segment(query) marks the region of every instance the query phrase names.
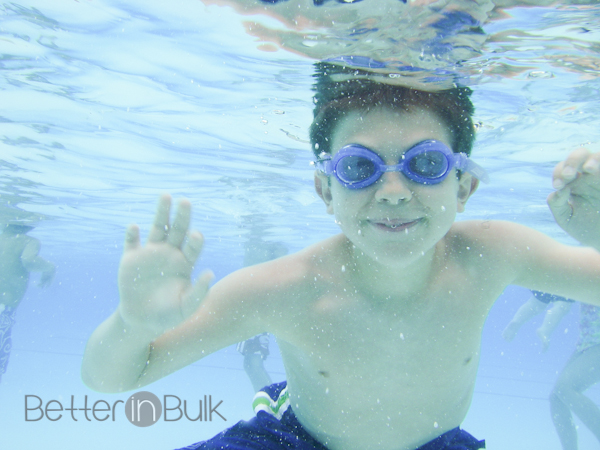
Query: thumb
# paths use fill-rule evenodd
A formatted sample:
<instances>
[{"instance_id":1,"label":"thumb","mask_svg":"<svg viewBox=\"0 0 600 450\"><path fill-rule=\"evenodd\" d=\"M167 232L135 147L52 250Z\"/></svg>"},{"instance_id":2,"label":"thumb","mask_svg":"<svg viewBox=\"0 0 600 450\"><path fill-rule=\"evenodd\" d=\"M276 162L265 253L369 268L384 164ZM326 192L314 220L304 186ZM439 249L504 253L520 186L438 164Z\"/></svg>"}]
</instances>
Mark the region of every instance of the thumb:
<instances>
[{"instance_id":1,"label":"thumb","mask_svg":"<svg viewBox=\"0 0 600 450\"><path fill-rule=\"evenodd\" d=\"M563 228L570 220L573 214L573 207L569 201L570 197L570 188L564 188L550 194L547 199L548 205L557 223Z\"/></svg>"},{"instance_id":2,"label":"thumb","mask_svg":"<svg viewBox=\"0 0 600 450\"><path fill-rule=\"evenodd\" d=\"M214 277L213 271L204 271L196 282L184 295L182 299L181 309L184 318L186 318L194 312L200 305L202 301L206 296L209 290L209 286Z\"/></svg>"}]
</instances>

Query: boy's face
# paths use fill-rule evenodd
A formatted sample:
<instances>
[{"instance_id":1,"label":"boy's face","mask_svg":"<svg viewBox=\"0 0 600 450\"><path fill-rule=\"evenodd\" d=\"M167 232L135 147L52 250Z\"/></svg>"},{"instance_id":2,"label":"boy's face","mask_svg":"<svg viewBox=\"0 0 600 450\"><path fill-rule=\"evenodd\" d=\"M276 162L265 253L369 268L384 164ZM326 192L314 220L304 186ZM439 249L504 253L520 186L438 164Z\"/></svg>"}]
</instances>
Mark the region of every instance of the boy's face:
<instances>
[{"instance_id":1,"label":"boy's face","mask_svg":"<svg viewBox=\"0 0 600 450\"><path fill-rule=\"evenodd\" d=\"M446 235L453 223L457 212L462 212L467 199L477 187L478 181L465 172L458 181L455 168L443 182L433 185L424 185L411 180L400 172L386 172L373 185L360 189L349 189L342 186L333 175L330 180L318 171L315 181L317 191L326 204L328 213L335 215L336 221L344 233L360 251L385 264L404 265L432 250L435 245ZM397 164L404 153L416 144L429 139L441 141L450 147L451 142L449 130L436 115L424 109L415 109L410 112L398 112L382 106L366 113L355 111L341 119L332 136L332 156L346 144L360 144L375 152L389 165Z\"/></svg>"}]
</instances>

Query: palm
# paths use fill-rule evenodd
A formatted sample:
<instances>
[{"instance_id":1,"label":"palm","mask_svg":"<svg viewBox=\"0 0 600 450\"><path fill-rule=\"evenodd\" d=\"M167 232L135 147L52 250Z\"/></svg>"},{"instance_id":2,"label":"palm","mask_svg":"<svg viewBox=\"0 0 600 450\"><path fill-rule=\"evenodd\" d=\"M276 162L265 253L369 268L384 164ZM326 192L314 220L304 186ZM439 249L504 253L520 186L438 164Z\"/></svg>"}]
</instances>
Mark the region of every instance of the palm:
<instances>
[{"instance_id":1,"label":"palm","mask_svg":"<svg viewBox=\"0 0 600 450\"><path fill-rule=\"evenodd\" d=\"M600 192L598 184L598 180L590 175L584 174L576 181L571 189L571 203L573 214L571 218L564 226L568 232L582 243L587 244L591 242L600 228L600 215L598 210L600 203Z\"/></svg>"},{"instance_id":2,"label":"palm","mask_svg":"<svg viewBox=\"0 0 600 450\"><path fill-rule=\"evenodd\" d=\"M598 154L590 154L586 151L576 151L571 154L570 159L566 162L558 165L555 171L555 179L560 179L565 187L549 195L549 204L557 222L565 231L584 245L598 246L600 243L597 235L600 228L600 174L597 167ZM567 162L574 168L567 177L562 175Z\"/></svg>"},{"instance_id":3,"label":"palm","mask_svg":"<svg viewBox=\"0 0 600 450\"><path fill-rule=\"evenodd\" d=\"M121 313L127 322L152 328L166 328L174 326L182 321L181 304L181 299L190 286L191 264L186 261L181 251L167 244L163 244L148 244L143 248L124 252L119 272L119 288L122 301Z\"/></svg>"},{"instance_id":4,"label":"palm","mask_svg":"<svg viewBox=\"0 0 600 450\"><path fill-rule=\"evenodd\" d=\"M163 195L159 203L155 220L146 245L142 246L139 240L139 231L134 225L128 229L125 247L119 270L120 312L124 321L132 326L144 328L157 336L182 322L196 307L206 291L208 282L205 276L199 288L193 288L190 279L194 263L201 251L202 239L199 233L190 235L188 242L184 244L189 223L190 207L189 202L181 202L172 226L169 226L170 198Z\"/></svg>"}]
</instances>

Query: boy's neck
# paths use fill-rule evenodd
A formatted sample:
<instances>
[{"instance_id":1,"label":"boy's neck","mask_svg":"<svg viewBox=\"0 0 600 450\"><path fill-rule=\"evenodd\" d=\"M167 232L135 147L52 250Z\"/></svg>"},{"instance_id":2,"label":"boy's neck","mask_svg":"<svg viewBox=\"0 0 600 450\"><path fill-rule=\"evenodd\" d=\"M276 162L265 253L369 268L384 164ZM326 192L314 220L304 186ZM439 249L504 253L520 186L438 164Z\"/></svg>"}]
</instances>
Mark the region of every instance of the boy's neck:
<instances>
[{"instance_id":1,"label":"boy's neck","mask_svg":"<svg viewBox=\"0 0 600 450\"><path fill-rule=\"evenodd\" d=\"M404 264L389 264L385 262L381 262L364 253L347 239L347 248L349 255L349 259L353 261L353 282L356 286L378 298L411 296L420 291L429 283L436 264L439 243L424 254L416 257L411 261Z\"/></svg>"}]
</instances>

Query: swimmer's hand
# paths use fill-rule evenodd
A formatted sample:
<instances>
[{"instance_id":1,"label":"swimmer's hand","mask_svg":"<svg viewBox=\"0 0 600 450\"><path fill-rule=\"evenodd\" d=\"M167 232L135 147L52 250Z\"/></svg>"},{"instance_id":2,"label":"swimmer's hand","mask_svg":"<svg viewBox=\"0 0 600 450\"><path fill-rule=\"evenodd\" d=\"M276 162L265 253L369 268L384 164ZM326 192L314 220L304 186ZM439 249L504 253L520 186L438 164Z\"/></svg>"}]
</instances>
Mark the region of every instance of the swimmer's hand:
<instances>
[{"instance_id":1,"label":"swimmer's hand","mask_svg":"<svg viewBox=\"0 0 600 450\"><path fill-rule=\"evenodd\" d=\"M42 272L39 281L37 285L41 288L45 288L49 286L52 282L54 278L56 270L55 266L53 264L49 263L48 264L47 268L43 271Z\"/></svg>"},{"instance_id":2,"label":"swimmer's hand","mask_svg":"<svg viewBox=\"0 0 600 450\"><path fill-rule=\"evenodd\" d=\"M119 312L124 322L128 325L156 337L179 324L192 314L198 307L206 294L213 276L210 272L204 272L194 286L191 282L191 275L194 264L200 254L203 243L203 236L197 231L187 233L190 221L191 206L189 201L183 199L179 204L172 224L169 223L171 200L170 195L162 195L159 200L155 218L145 246L140 245L139 229L135 224L127 228L124 250L119 270L118 281L120 297Z\"/></svg>"},{"instance_id":3,"label":"swimmer's hand","mask_svg":"<svg viewBox=\"0 0 600 450\"><path fill-rule=\"evenodd\" d=\"M591 246L600 251L600 153L591 153L585 149L578 149L570 154L567 159L556 166L553 173L553 187L557 190L548 196L548 204L559 226L584 245Z\"/></svg>"}]
</instances>

